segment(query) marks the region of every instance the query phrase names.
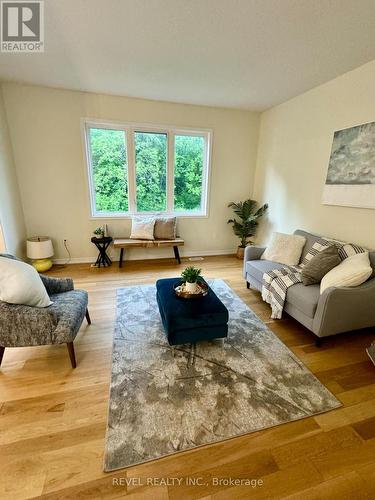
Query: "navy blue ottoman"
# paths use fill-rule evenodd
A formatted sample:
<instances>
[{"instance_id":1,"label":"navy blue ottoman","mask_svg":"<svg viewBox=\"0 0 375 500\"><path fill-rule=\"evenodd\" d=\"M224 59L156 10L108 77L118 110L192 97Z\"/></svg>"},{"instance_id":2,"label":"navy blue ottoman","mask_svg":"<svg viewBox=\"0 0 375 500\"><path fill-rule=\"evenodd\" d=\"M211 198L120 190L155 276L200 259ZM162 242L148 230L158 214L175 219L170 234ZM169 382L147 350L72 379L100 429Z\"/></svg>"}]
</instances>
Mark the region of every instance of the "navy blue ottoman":
<instances>
[{"instance_id":1,"label":"navy blue ottoman","mask_svg":"<svg viewBox=\"0 0 375 500\"><path fill-rule=\"evenodd\" d=\"M208 293L205 297L196 299L186 299L176 296L174 289L174 285L181 282L181 278L172 278L170 279L161 279L156 282L157 296L157 301L164 328L170 345L175 345L189 343L193 343L200 341L227 337L228 327L228 311L224 305L210 287Z\"/></svg>"}]
</instances>

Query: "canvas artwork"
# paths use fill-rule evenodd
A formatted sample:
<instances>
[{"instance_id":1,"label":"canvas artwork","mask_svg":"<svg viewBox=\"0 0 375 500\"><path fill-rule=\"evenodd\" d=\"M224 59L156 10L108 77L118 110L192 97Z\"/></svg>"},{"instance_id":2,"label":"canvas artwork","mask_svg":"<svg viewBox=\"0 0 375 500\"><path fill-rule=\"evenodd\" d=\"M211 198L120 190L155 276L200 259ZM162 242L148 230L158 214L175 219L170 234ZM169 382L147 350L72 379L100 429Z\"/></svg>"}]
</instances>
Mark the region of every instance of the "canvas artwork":
<instances>
[{"instance_id":1,"label":"canvas artwork","mask_svg":"<svg viewBox=\"0 0 375 500\"><path fill-rule=\"evenodd\" d=\"M323 204L370 208L375 208L375 121L335 132L332 147L328 168L327 176L323 194Z\"/></svg>"}]
</instances>

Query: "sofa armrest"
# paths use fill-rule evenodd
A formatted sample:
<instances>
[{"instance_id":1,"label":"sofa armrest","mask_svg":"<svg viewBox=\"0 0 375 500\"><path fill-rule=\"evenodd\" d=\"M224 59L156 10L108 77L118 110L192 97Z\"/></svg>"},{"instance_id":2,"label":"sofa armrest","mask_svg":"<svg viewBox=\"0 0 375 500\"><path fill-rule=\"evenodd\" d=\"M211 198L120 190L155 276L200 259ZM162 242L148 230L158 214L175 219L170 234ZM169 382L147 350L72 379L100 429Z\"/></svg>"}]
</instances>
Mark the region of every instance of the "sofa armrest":
<instances>
[{"instance_id":1,"label":"sofa armrest","mask_svg":"<svg viewBox=\"0 0 375 500\"><path fill-rule=\"evenodd\" d=\"M375 279L372 279L359 286L355 287L345 287L335 288L333 287L326 289L320 297L313 322L313 332L320 337L324 337L338 333L375 326Z\"/></svg>"},{"instance_id":2,"label":"sofa armrest","mask_svg":"<svg viewBox=\"0 0 375 500\"><path fill-rule=\"evenodd\" d=\"M0 346L7 347L17 347L52 344L53 342L53 333L58 323L58 319L56 315L50 307L42 308L34 307L23 305L10 304L0 301Z\"/></svg>"},{"instance_id":3,"label":"sofa armrest","mask_svg":"<svg viewBox=\"0 0 375 500\"><path fill-rule=\"evenodd\" d=\"M70 278L59 278L47 276L41 274L40 276L45 287L49 295L67 292L73 290L74 288L73 280Z\"/></svg>"},{"instance_id":4,"label":"sofa armrest","mask_svg":"<svg viewBox=\"0 0 375 500\"><path fill-rule=\"evenodd\" d=\"M246 265L247 261L252 260L259 260L266 248L264 247L250 245L245 248L243 266L243 276L246 280Z\"/></svg>"}]
</instances>

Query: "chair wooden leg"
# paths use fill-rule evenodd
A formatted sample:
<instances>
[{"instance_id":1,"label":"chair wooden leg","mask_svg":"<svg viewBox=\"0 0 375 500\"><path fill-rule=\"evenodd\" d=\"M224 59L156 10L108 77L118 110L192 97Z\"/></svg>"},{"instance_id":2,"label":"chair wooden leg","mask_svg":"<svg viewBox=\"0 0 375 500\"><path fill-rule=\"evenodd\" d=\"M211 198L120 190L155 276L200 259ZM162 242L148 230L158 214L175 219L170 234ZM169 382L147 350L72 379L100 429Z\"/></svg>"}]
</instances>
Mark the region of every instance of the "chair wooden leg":
<instances>
[{"instance_id":1,"label":"chair wooden leg","mask_svg":"<svg viewBox=\"0 0 375 500\"><path fill-rule=\"evenodd\" d=\"M88 309L86 309L86 313L85 314L87 322L90 326L91 323L91 320Z\"/></svg>"},{"instance_id":2,"label":"chair wooden leg","mask_svg":"<svg viewBox=\"0 0 375 500\"><path fill-rule=\"evenodd\" d=\"M5 349L5 347L1 346L0 347L0 367L2 362L2 361Z\"/></svg>"},{"instance_id":3,"label":"chair wooden leg","mask_svg":"<svg viewBox=\"0 0 375 500\"><path fill-rule=\"evenodd\" d=\"M71 363L72 367L72 368L76 368L76 362L74 348L73 342L68 342L67 345L68 350Z\"/></svg>"}]
</instances>

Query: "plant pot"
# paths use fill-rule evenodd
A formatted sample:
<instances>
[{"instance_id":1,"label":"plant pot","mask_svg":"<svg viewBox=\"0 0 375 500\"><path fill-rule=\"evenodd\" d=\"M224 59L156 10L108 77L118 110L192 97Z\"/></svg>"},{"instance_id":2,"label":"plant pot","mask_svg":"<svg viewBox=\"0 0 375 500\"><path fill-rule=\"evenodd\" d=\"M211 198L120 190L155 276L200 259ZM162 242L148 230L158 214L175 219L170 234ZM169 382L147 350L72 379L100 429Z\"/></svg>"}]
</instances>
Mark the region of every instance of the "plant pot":
<instances>
[{"instance_id":1,"label":"plant pot","mask_svg":"<svg viewBox=\"0 0 375 500\"><path fill-rule=\"evenodd\" d=\"M245 247L238 246L237 251L237 258L241 260L243 260L244 256L244 253Z\"/></svg>"},{"instance_id":2,"label":"plant pot","mask_svg":"<svg viewBox=\"0 0 375 500\"><path fill-rule=\"evenodd\" d=\"M196 293L197 288L197 284L196 282L192 283L186 281L185 284L185 291L188 293Z\"/></svg>"}]
</instances>

